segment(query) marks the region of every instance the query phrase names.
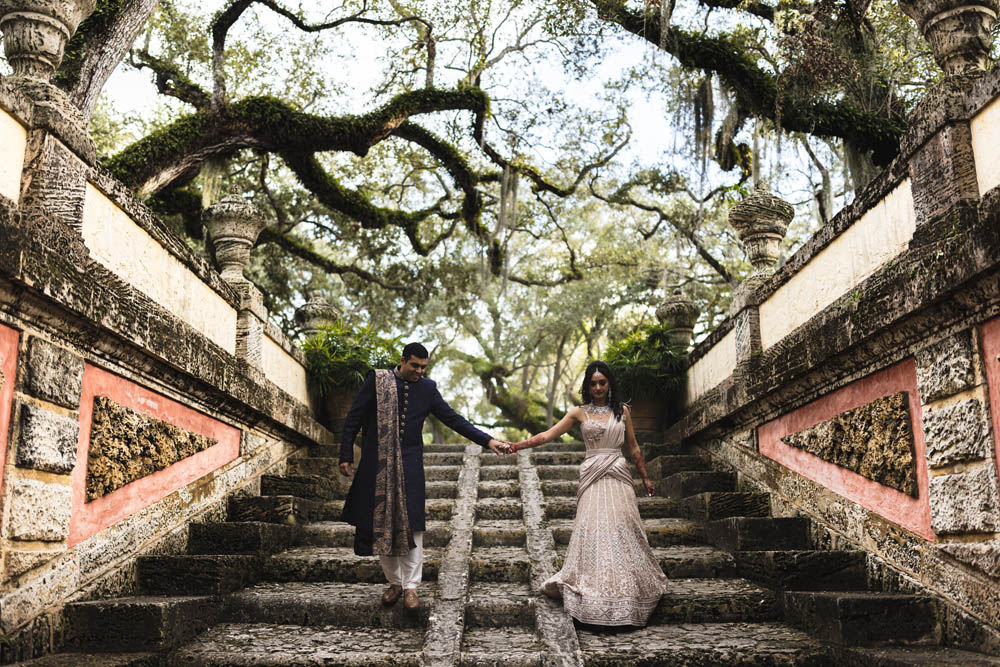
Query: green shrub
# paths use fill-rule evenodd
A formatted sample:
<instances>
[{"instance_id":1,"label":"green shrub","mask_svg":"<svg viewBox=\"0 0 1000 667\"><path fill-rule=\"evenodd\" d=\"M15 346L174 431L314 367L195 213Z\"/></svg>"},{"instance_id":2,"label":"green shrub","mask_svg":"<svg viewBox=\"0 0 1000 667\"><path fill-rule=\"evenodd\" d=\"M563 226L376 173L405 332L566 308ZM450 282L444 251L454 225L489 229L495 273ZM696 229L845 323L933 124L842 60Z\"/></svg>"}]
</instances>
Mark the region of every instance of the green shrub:
<instances>
[{"instance_id":1,"label":"green shrub","mask_svg":"<svg viewBox=\"0 0 1000 667\"><path fill-rule=\"evenodd\" d=\"M302 345L307 361L308 383L323 397L334 388L349 392L358 390L369 370L394 368L400 357L400 339L385 339L370 327L357 330L348 329L341 322L321 327L320 332L307 340Z\"/></svg>"},{"instance_id":2,"label":"green shrub","mask_svg":"<svg viewBox=\"0 0 1000 667\"><path fill-rule=\"evenodd\" d=\"M672 344L666 327L659 324L639 329L613 344L608 349L604 359L615 375L619 389L625 400L640 399L660 399L669 397L683 384L687 353Z\"/></svg>"}]
</instances>

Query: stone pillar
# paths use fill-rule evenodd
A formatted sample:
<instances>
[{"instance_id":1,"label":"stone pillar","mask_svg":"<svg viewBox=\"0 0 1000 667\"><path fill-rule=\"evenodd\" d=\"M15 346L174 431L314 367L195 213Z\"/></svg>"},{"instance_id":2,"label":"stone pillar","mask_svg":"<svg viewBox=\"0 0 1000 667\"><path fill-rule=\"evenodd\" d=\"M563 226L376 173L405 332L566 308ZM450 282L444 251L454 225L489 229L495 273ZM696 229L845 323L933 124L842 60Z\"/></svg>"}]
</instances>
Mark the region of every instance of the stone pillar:
<instances>
[{"instance_id":1,"label":"stone pillar","mask_svg":"<svg viewBox=\"0 0 1000 667\"><path fill-rule=\"evenodd\" d=\"M992 440L985 374L978 351L980 347L976 330L968 329L924 348L916 354L917 385L921 399L927 463L930 477L929 488L932 528L938 537L940 549L995 576L1000 576L1000 543L989 535L1000 532L1000 494Z\"/></svg>"},{"instance_id":2,"label":"stone pillar","mask_svg":"<svg viewBox=\"0 0 1000 667\"><path fill-rule=\"evenodd\" d=\"M24 95L32 101L31 117L26 119L29 129L20 197L24 215L40 214L55 217L78 231L82 223L83 203L89 166L96 164L96 151L88 133L88 121L62 90L51 84L50 79L62 60L65 45L81 23L95 8L96 0L0 0L0 23L6 55L14 74L0 85L0 96Z\"/></svg>"},{"instance_id":3,"label":"stone pillar","mask_svg":"<svg viewBox=\"0 0 1000 667\"><path fill-rule=\"evenodd\" d=\"M79 432L79 410L84 362L82 358L70 351L56 346L33 335L27 341L27 351L21 366L21 386L15 405L12 466L7 484L9 512L5 527L7 543L4 573L7 579L17 577L57 556L66 549L72 502L71 473L78 462L76 457Z\"/></svg>"},{"instance_id":4,"label":"stone pillar","mask_svg":"<svg viewBox=\"0 0 1000 667\"><path fill-rule=\"evenodd\" d=\"M295 311L294 316L296 322L300 325L302 336L309 339L320 331L320 327L332 324L341 319L341 313L331 304L324 297L320 288L315 285L308 285L305 291L307 301Z\"/></svg>"},{"instance_id":5,"label":"stone pillar","mask_svg":"<svg viewBox=\"0 0 1000 667\"><path fill-rule=\"evenodd\" d=\"M900 8L916 22L920 31L931 47L936 61L946 74L945 79L928 93L908 120L908 131L901 143L900 155L907 160L914 201L917 228L915 243L935 240L942 234L932 229L938 221L947 220L948 232L960 225L964 216L974 215L979 192L969 119L979 110L975 101L970 105L969 93L983 77L992 42L990 32L1000 8L1000 0L976 0L969 2L954 0L899 0Z\"/></svg>"},{"instance_id":6,"label":"stone pillar","mask_svg":"<svg viewBox=\"0 0 1000 667\"><path fill-rule=\"evenodd\" d=\"M230 195L204 210L202 220L215 247L216 259L222 276L236 291L240 297L237 326L236 355L256 367L261 367L263 350L265 325L268 315L260 290L243 276L243 271L249 262L251 249L265 226L263 215L253 204L236 195Z\"/></svg>"},{"instance_id":7,"label":"stone pillar","mask_svg":"<svg viewBox=\"0 0 1000 667\"><path fill-rule=\"evenodd\" d=\"M656 315L661 324L667 327L671 344L682 350L687 350L690 344L693 333L693 328L700 313L698 307L689 299L683 295L681 288L677 285L657 308ZM664 274L664 289L668 290L666 282L667 278Z\"/></svg>"},{"instance_id":8,"label":"stone pillar","mask_svg":"<svg viewBox=\"0 0 1000 667\"><path fill-rule=\"evenodd\" d=\"M737 377L746 372L749 364L760 355L761 349L759 306L762 300L760 290L773 273L780 254L780 246L794 213L791 205L770 193L766 185L761 182L750 195L732 208L729 214L729 223L736 231L745 249L753 271L734 291L730 314L733 319L737 351Z\"/></svg>"}]
</instances>

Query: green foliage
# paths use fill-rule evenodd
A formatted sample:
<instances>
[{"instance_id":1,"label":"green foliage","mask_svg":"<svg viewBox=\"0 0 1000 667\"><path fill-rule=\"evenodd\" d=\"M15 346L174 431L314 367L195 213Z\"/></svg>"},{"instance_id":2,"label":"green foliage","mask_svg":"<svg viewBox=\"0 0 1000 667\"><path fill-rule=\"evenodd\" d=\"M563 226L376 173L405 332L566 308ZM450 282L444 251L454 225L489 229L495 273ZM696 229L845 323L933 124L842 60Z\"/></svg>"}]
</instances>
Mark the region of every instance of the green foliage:
<instances>
[{"instance_id":1,"label":"green foliage","mask_svg":"<svg viewBox=\"0 0 1000 667\"><path fill-rule=\"evenodd\" d=\"M682 384L687 354L671 344L668 331L663 325L651 325L637 330L609 346L604 359L614 373L620 390L630 400L636 398L650 399L667 397Z\"/></svg>"},{"instance_id":2,"label":"green foliage","mask_svg":"<svg viewBox=\"0 0 1000 667\"><path fill-rule=\"evenodd\" d=\"M381 336L372 328L351 329L339 322L322 328L319 333L305 341L302 346L306 356L309 383L322 397L335 388L347 391L354 391L361 385L368 372L373 369L385 369L394 367L398 361L401 347L399 338L388 339Z\"/></svg>"}]
</instances>

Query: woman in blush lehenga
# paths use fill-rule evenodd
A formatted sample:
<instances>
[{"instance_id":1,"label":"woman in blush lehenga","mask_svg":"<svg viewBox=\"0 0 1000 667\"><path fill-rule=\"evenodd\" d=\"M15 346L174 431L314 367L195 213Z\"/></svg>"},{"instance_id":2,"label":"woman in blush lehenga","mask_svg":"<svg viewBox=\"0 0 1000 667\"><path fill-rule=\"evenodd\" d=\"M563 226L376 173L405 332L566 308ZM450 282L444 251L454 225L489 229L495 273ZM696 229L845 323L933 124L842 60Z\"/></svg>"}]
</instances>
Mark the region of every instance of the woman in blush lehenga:
<instances>
[{"instance_id":1,"label":"woman in blush lehenga","mask_svg":"<svg viewBox=\"0 0 1000 667\"><path fill-rule=\"evenodd\" d=\"M562 599L569 614L582 623L606 626L644 626L667 587L667 579L649 546L638 508L630 467L622 452L622 445L627 443L629 456L636 465L648 495L654 494L635 436L628 407L622 404L610 368L603 361L594 361L586 369L581 392L584 404L573 408L563 419L547 431L510 446L512 452L552 441L580 423L587 456L580 468L577 511L572 534L562 569L542 585L544 594Z\"/></svg>"}]
</instances>

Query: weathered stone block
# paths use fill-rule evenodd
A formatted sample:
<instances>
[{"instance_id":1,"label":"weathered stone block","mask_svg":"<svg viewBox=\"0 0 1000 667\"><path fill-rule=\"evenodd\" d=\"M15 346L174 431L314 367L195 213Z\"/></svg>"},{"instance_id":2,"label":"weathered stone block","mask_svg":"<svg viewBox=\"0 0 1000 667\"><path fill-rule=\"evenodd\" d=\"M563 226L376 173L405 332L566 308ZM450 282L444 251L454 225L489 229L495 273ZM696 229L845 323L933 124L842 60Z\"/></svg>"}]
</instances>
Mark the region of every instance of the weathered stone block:
<instances>
[{"instance_id":1,"label":"weathered stone block","mask_svg":"<svg viewBox=\"0 0 1000 667\"><path fill-rule=\"evenodd\" d=\"M12 484L11 499L11 508L8 526L9 537L16 540L37 541L64 541L68 534L71 513L72 493L70 486L30 479L15 477Z\"/></svg>"},{"instance_id":2,"label":"weathered stone block","mask_svg":"<svg viewBox=\"0 0 1000 667\"><path fill-rule=\"evenodd\" d=\"M936 534L950 534L970 532L992 532L1000 528L1000 499L998 495L996 469L992 464L978 470L969 472L941 475L930 480L929 489L932 527Z\"/></svg>"},{"instance_id":3,"label":"weathered stone block","mask_svg":"<svg viewBox=\"0 0 1000 667\"><path fill-rule=\"evenodd\" d=\"M6 561L6 576L9 578L15 578L40 566L54 558L62 553L61 551L24 551L12 550L7 552Z\"/></svg>"},{"instance_id":4,"label":"weathered stone block","mask_svg":"<svg viewBox=\"0 0 1000 667\"><path fill-rule=\"evenodd\" d=\"M70 351L56 346L38 337L31 337L29 343L25 376L25 389L28 394L68 408L76 409L79 405L82 385L82 377L85 365L84 360Z\"/></svg>"},{"instance_id":5,"label":"weathered stone block","mask_svg":"<svg viewBox=\"0 0 1000 667\"><path fill-rule=\"evenodd\" d=\"M970 331L964 331L923 349L916 354L916 369L918 390L923 404L973 388L975 382L974 361L974 354Z\"/></svg>"},{"instance_id":6,"label":"weathered stone block","mask_svg":"<svg viewBox=\"0 0 1000 667\"><path fill-rule=\"evenodd\" d=\"M79 425L77 419L56 414L38 406L22 403L20 410L19 433L15 462L20 467L64 474L71 473L75 465L78 442Z\"/></svg>"},{"instance_id":7,"label":"weathered stone block","mask_svg":"<svg viewBox=\"0 0 1000 667\"><path fill-rule=\"evenodd\" d=\"M1000 543L994 542L990 543L968 543L944 544L940 545L941 550L957 559L966 563L994 577L1000 577Z\"/></svg>"},{"instance_id":8,"label":"weathered stone block","mask_svg":"<svg viewBox=\"0 0 1000 667\"><path fill-rule=\"evenodd\" d=\"M969 399L943 409L926 412L924 416L924 423L927 461L931 467L940 467L950 465L957 462L979 460L986 458L989 454L988 417L979 399Z\"/></svg>"}]
</instances>

